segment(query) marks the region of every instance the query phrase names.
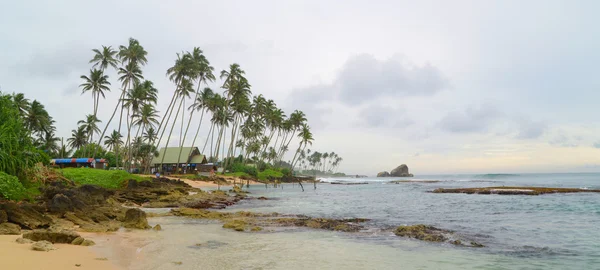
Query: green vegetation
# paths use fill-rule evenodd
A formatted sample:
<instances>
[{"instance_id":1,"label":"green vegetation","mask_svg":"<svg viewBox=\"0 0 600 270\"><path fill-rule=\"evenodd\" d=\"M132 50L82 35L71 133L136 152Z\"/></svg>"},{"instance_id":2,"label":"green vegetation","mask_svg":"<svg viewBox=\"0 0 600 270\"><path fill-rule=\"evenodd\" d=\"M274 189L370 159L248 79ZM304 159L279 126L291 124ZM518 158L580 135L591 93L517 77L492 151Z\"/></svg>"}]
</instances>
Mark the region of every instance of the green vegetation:
<instances>
[{"instance_id":1,"label":"green vegetation","mask_svg":"<svg viewBox=\"0 0 600 270\"><path fill-rule=\"evenodd\" d=\"M26 195L27 190L25 188L22 184L17 177L7 174L3 172L0 172L0 195L7 199L12 200L19 200L23 199Z\"/></svg>"},{"instance_id":2,"label":"green vegetation","mask_svg":"<svg viewBox=\"0 0 600 270\"><path fill-rule=\"evenodd\" d=\"M240 178L245 179L249 179L256 178L244 172L233 172L231 173L226 173L225 176L231 176Z\"/></svg>"},{"instance_id":3,"label":"green vegetation","mask_svg":"<svg viewBox=\"0 0 600 270\"><path fill-rule=\"evenodd\" d=\"M73 181L78 184L90 184L112 189L115 189L123 186L124 182L128 180L133 179L137 181L144 181L149 179L135 175L133 175L121 170L102 170L86 168L66 168L61 170L64 177Z\"/></svg>"},{"instance_id":4,"label":"green vegetation","mask_svg":"<svg viewBox=\"0 0 600 270\"><path fill-rule=\"evenodd\" d=\"M262 181L275 179L279 179L283 177L284 175L283 173L277 170L273 169L265 169L267 170L258 173L258 179Z\"/></svg>"},{"instance_id":5,"label":"green vegetation","mask_svg":"<svg viewBox=\"0 0 600 270\"><path fill-rule=\"evenodd\" d=\"M240 175L245 175L250 176L254 178L258 177L258 173L256 167L248 165L244 165L244 164L240 162L236 162L232 164L227 168L230 172L235 173L244 173Z\"/></svg>"}]
</instances>

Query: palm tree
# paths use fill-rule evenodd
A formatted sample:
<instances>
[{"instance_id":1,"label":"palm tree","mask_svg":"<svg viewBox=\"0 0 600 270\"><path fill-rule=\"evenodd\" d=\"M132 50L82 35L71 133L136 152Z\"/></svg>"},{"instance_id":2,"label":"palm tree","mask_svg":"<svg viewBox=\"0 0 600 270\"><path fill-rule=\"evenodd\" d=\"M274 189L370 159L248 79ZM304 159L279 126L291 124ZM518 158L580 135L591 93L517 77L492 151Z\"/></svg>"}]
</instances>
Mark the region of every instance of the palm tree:
<instances>
[{"instance_id":1,"label":"palm tree","mask_svg":"<svg viewBox=\"0 0 600 270\"><path fill-rule=\"evenodd\" d=\"M153 106L157 101L157 95L158 91L154 87L152 82L147 80L142 83L136 83L133 88L129 89L126 94L123 105L128 110L127 129L128 134L126 142L128 146L128 156L131 156L132 146L130 142L131 136L131 129L135 122L135 118L141 116L141 110L146 106L146 113L154 114L151 117L156 118L154 107ZM139 136L139 131L144 127L139 126L135 137ZM131 111L131 116L129 116Z\"/></svg>"},{"instance_id":2,"label":"palm tree","mask_svg":"<svg viewBox=\"0 0 600 270\"><path fill-rule=\"evenodd\" d=\"M83 126L79 126L76 130L72 130L72 133L71 138L67 138L68 145L72 148L78 150L83 146L86 144L87 140L86 128Z\"/></svg>"},{"instance_id":3,"label":"palm tree","mask_svg":"<svg viewBox=\"0 0 600 270\"><path fill-rule=\"evenodd\" d=\"M12 95L13 101L19 112L20 116L24 118L29 110L30 109L30 105L29 100L25 97L23 93L20 93Z\"/></svg>"},{"instance_id":4,"label":"palm tree","mask_svg":"<svg viewBox=\"0 0 600 270\"><path fill-rule=\"evenodd\" d=\"M144 66L147 62L146 57L147 53L137 40L130 38L128 46L120 46L117 55L118 58L124 66L118 69L118 74L122 76L118 79L122 82L122 86L123 86L121 95L116 105L112 115L102 133L98 142L98 145L115 115L129 87L132 82L139 82L143 77L141 73L140 65ZM119 134L121 129L123 110L123 106L121 110L118 130ZM118 148L116 155L118 165ZM114 56L114 52L110 54L110 57ZM114 61L108 61L116 64ZM93 156L95 156L96 152L95 150ZM97 57L94 57L93 61Z\"/></svg>"},{"instance_id":5,"label":"palm tree","mask_svg":"<svg viewBox=\"0 0 600 270\"><path fill-rule=\"evenodd\" d=\"M200 87L203 82L205 83L214 81L215 77L213 73L214 68L210 64L203 54L199 47L195 47L191 55L192 60L194 63L194 71L197 73L192 75L192 78L196 78L198 80L197 84L197 88L194 99L195 103L199 102L199 97L201 97ZM186 129L183 134L183 138L180 143L180 148L178 162L178 166L179 168L180 159L181 155L188 131L190 125L193 117L194 112L197 110L202 110L202 114L200 122L198 129L199 131L202 121L202 117L204 112L202 104L200 104L200 107L194 104L190 108L190 114ZM188 156L190 155L194 145L198 133L197 131L191 146ZM204 102L200 98L200 103Z\"/></svg>"},{"instance_id":6,"label":"palm tree","mask_svg":"<svg viewBox=\"0 0 600 270\"><path fill-rule=\"evenodd\" d=\"M83 75L79 77L85 81L85 82L79 86L83 88L82 90L82 94L89 91L92 93L93 99L93 115L95 116L97 115L98 105L100 96L101 94L104 99L105 97L104 91L110 91L108 77L107 75L104 75L102 70L94 69L90 71L90 77Z\"/></svg>"},{"instance_id":7,"label":"palm tree","mask_svg":"<svg viewBox=\"0 0 600 270\"><path fill-rule=\"evenodd\" d=\"M282 148L280 153L279 156L279 160L281 160L282 159L285 152L284 149L286 149L287 150L289 145L293 138L296 132L297 131L298 131L306 124L307 120L305 115L302 111L296 110L290 115L289 122L290 124L292 129L292 133L289 137L289 139Z\"/></svg>"},{"instance_id":8,"label":"palm tree","mask_svg":"<svg viewBox=\"0 0 600 270\"><path fill-rule=\"evenodd\" d=\"M109 147L111 152L114 152L116 148L120 147L120 146L123 142L121 139L123 136L115 130L113 130L113 132L109 135L104 137L105 140L104 143L107 147Z\"/></svg>"},{"instance_id":9,"label":"palm tree","mask_svg":"<svg viewBox=\"0 0 600 270\"><path fill-rule=\"evenodd\" d=\"M53 122L42 104L35 99L30 105L25 120L26 125L33 133L40 134L45 131L49 129Z\"/></svg>"},{"instance_id":10,"label":"palm tree","mask_svg":"<svg viewBox=\"0 0 600 270\"><path fill-rule=\"evenodd\" d=\"M157 137L156 131L155 131L154 127L151 126L144 131L142 136L147 143L152 144L153 144Z\"/></svg>"},{"instance_id":11,"label":"palm tree","mask_svg":"<svg viewBox=\"0 0 600 270\"><path fill-rule=\"evenodd\" d=\"M49 131L44 133L44 135L37 140L37 144L39 148L40 148L51 156L56 156L60 149L59 145L58 147L58 142L62 139L55 137L55 129L54 131L53 129Z\"/></svg>"},{"instance_id":12,"label":"palm tree","mask_svg":"<svg viewBox=\"0 0 600 270\"><path fill-rule=\"evenodd\" d=\"M110 66L116 69L119 62L115 57L117 53L117 51L113 50L111 46L106 46L102 45L102 50L96 49L91 50L95 53L95 54L93 58L89 61L89 63L93 63L95 64L91 67L94 68L98 65L102 71L106 70L107 67Z\"/></svg>"},{"instance_id":13,"label":"palm tree","mask_svg":"<svg viewBox=\"0 0 600 270\"><path fill-rule=\"evenodd\" d=\"M80 125L84 128L86 133L88 137L86 141L86 143L91 143L93 136L94 133L99 133L100 129L98 128L97 124L102 122L94 115L86 115L86 119L78 121L78 125ZM85 152L84 150L84 154L86 154Z\"/></svg>"}]
</instances>

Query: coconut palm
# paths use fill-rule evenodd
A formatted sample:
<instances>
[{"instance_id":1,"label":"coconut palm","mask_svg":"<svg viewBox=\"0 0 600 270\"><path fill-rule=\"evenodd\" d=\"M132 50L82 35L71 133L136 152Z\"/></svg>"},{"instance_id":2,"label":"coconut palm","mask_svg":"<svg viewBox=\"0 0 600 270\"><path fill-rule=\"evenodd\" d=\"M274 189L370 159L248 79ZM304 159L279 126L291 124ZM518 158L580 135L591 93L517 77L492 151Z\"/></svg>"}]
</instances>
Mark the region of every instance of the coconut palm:
<instances>
[{"instance_id":1,"label":"coconut palm","mask_svg":"<svg viewBox=\"0 0 600 270\"><path fill-rule=\"evenodd\" d=\"M30 106L29 99L25 98L24 94L22 93L17 93L19 94L14 94L12 97L14 105L16 106L19 112L19 115L24 118L29 110Z\"/></svg>"},{"instance_id":2,"label":"coconut palm","mask_svg":"<svg viewBox=\"0 0 600 270\"><path fill-rule=\"evenodd\" d=\"M52 125L52 120L42 104L39 101L35 100L30 104L25 120L24 118L27 128L34 133L39 135L43 134L43 132L48 130Z\"/></svg>"},{"instance_id":3,"label":"coconut palm","mask_svg":"<svg viewBox=\"0 0 600 270\"><path fill-rule=\"evenodd\" d=\"M103 144L110 148L111 153L112 152L116 151L114 150L120 147L120 146L123 142L121 139L123 136L115 130L113 130L113 132L109 135L104 137L105 140Z\"/></svg>"},{"instance_id":4,"label":"coconut palm","mask_svg":"<svg viewBox=\"0 0 600 270\"><path fill-rule=\"evenodd\" d=\"M94 69L90 71L90 77L83 75L79 77L85 81L79 86L82 87L82 94L87 92L91 92L93 97L93 115L96 116L97 114L98 106L100 95L105 98L104 91L110 91L109 87L110 83L108 80L108 76L104 74L102 70Z\"/></svg>"},{"instance_id":5,"label":"coconut palm","mask_svg":"<svg viewBox=\"0 0 600 270\"><path fill-rule=\"evenodd\" d=\"M203 106L202 92L200 92L200 87L202 83L212 82L216 79L213 73L214 69L198 47L195 47L191 55L192 61L195 63L193 68L196 74L191 75L193 79L197 79L197 88L194 99L194 104L190 108L190 114L186 129L183 134L183 138L180 143L180 148L178 162L178 168L180 162L181 154L193 116L194 112L202 110L202 114L200 122L196 134L192 143L192 148L190 148L188 155L191 154L197 135L201 125L204 111ZM200 97L200 104L196 105L199 101Z\"/></svg>"},{"instance_id":6,"label":"coconut palm","mask_svg":"<svg viewBox=\"0 0 600 270\"><path fill-rule=\"evenodd\" d=\"M70 138L67 139L68 145L72 148L78 150L87 143L87 139L86 128L83 126L79 126L76 130L72 130L72 134Z\"/></svg>"},{"instance_id":7,"label":"coconut palm","mask_svg":"<svg viewBox=\"0 0 600 270\"><path fill-rule=\"evenodd\" d=\"M144 131L142 136L147 143L152 144L153 144L157 137L157 134L155 129L153 128L155 127L150 126Z\"/></svg>"},{"instance_id":8,"label":"coconut palm","mask_svg":"<svg viewBox=\"0 0 600 270\"><path fill-rule=\"evenodd\" d=\"M289 135L289 139L282 148L280 153L279 156L279 160L281 160L282 159L285 152L284 149L286 149L287 150L289 145L293 138L296 132L300 130L304 124L306 124L307 120L305 115L302 111L296 110L290 115L289 122L290 126L291 124L292 133L290 137Z\"/></svg>"},{"instance_id":9,"label":"coconut palm","mask_svg":"<svg viewBox=\"0 0 600 270\"><path fill-rule=\"evenodd\" d=\"M78 125L81 125L85 130L88 137L86 141L86 143L91 143L93 136L94 133L99 133L100 129L98 128L97 124L102 122L94 115L86 115L86 119L78 121ZM85 150L83 155L87 154Z\"/></svg>"},{"instance_id":10,"label":"coconut palm","mask_svg":"<svg viewBox=\"0 0 600 270\"><path fill-rule=\"evenodd\" d=\"M95 53L95 54L93 58L89 61L89 63L93 63L95 64L91 67L94 68L98 66L99 66L100 70L104 71L109 66L114 67L112 68L117 69L117 66L119 62L115 57L117 53L117 51L113 50L111 46L103 46L102 44L102 50L96 49L91 50Z\"/></svg>"}]
</instances>

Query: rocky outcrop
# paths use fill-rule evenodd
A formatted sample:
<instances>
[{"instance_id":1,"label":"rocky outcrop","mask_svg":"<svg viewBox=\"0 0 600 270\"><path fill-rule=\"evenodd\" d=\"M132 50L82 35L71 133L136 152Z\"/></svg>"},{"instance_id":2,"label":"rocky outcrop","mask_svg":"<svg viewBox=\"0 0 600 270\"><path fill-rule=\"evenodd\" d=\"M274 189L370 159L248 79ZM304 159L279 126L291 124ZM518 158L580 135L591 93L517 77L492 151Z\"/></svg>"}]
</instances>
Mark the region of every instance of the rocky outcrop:
<instances>
[{"instance_id":1,"label":"rocky outcrop","mask_svg":"<svg viewBox=\"0 0 600 270\"><path fill-rule=\"evenodd\" d=\"M123 226L127 228L142 229L149 229L151 228L148 223L147 221L146 214L145 212L141 210L136 208L132 208L132 209L127 210L124 221L123 222Z\"/></svg>"},{"instance_id":2,"label":"rocky outcrop","mask_svg":"<svg viewBox=\"0 0 600 270\"><path fill-rule=\"evenodd\" d=\"M8 217L7 214L4 210L0 210L0 224L3 223L7 222L8 221Z\"/></svg>"},{"instance_id":3,"label":"rocky outcrop","mask_svg":"<svg viewBox=\"0 0 600 270\"><path fill-rule=\"evenodd\" d=\"M12 223L1 223L0 226L0 235L17 235L21 234L21 230L20 226L17 225Z\"/></svg>"},{"instance_id":4,"label":"rocky outcrop","mask_svg":"<svg viewBox=\"0 0 600 270\"><path fill-rule=\"evenodd\" d=\"M49 251L57 249L53 246L53 244L47 241L40 241L32 244L31 249L37 251Z\"/></svg>"},{"instance_id":5,"label":"rocky outcrop","mask_svg":"<svg viewBox=\"0 0 600 270\"><path fill-rule=\"evenodd\" d=\"M29 244L34 243L34 241L20 237L15 240L16 243L23 244Z\"/></svg>"},{"instance_id":6,"label":"rocky outcrop","mask_svg":"<svg viewBox=\"0 0 600 270\"><path fill-rule=\"evenodd\" d=\"M47 205L49 211L53 213L63 214L68 211L73 211L74 209L71 199L63 194L56 194Z\"/></svg>"},{"instance_id":7,"label":"rocky outcrop","mask_svg":"<svg viewBox=\"0 0 600 270\"><path fill-rule=\"evenodd\" d=\"M452 233L449 231L443 230L430 226L419 224L420 225L402 226L398 226L394 233L398 236L413 238L420 240L434 242L442 242L447 240L447 237L443 234Z\"/></svg>"},{"instance_id":8,"label":"rocky outcrop","mask_svg":"<svg viewBox=\"0 0 600 270\"><path fill-rule=\"evenodd\" d=\"M34 230L23 234L23 238L32 240L33 241L47 241L53 243L64 243L69 244L81 236L77 233L72 231L64 230L41 229L39 230Z\"/></svg>"},{"instance_id":9,"label":"rocky outcrop","mask_svg":"<svg viewBox=\"0 0 600 270\"><path fill-rule=\"evenodd\" d=\"M406 164L402 164L394 169L389 173L387 171L381 172L377 174L377 177L413 177L413 174L409 173L409 170L407 165Z\"/></svg>"},{"instance_id":10,"label":"rocky outcrop","mask_svg":"<svg viewBox=\"0 0 600 270\"><path fill-rule=\"evenodd\" d=\"M8 221L15 224L27 229L47 228L52 224L52 219L42 213L44 212L44 208L36 205L28 204L19 204L8 202L9 203L0 204L0 209L6 213Z\"/></svg>"},{"instance_id":11,"label":"rocky outcrop","mask_svg":"<svg viewBox=\"0 0 600 270\"><path fill-rule=\"evenodd\" d=\"M377 177L388 177L390 176L389 172L385 171L381 172L380 171L377 175Z\"/></svg>"}]
</instances>

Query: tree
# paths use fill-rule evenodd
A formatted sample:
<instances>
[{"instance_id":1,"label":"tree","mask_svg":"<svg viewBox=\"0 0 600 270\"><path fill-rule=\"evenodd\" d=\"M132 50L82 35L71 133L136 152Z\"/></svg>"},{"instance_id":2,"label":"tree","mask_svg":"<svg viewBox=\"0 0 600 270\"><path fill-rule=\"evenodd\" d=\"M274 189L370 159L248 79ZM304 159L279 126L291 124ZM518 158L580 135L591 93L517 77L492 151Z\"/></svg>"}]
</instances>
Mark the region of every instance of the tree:
<instances>
[{"instance_id":1,"label":"tree","mask_svg":"<svg viewBox=\"0 0 600 270\"><path fill-rule=\"evenodd\" d=\"M96 49L92 50L95 54L93 58L88 63L94 63L93 68L99 66L100 70L104 71L109 65L115 69L116 69L119 62L116 58L117 51L113 50L111 46L102 46L102 50Z\"/></svg>"},{"instance_id":2,"label":"tree","mask_svg":"<svg viewBox=\"0 0 600 270\"><path fill-rule=\"evenodd\" d=\"M78 125L81 125L85 130L86 135L87 133L86 143L91 143L93 136L94 133L98 133L101 131L100 130L97 125L102 122L94 115L87 115L85 120L82 120L78 121ZM84 155L89 153L83 152L83 153Z\"/></svg>"},{"instance_id":3,"label":"tree","mask_svg":"<svg viewBox=\"0 0 600 270\"><path fill-rule=\"evenodd\" d=\"M30 106L29 99L25 98L25 97L23 93L17 93L19 94L14 94L12 97L14 105L17 107L20 116L23 118L25 117L30 109Z\"/></svg>"},{"instance_id":4,"label":"tree","mask_svg":"<svg viewBox=\"0 0 600 270\"><path fill-rule=\"evenodd\" d=\"M110 83L108 80L108 76L104 74L102 70L94 69L90 71L90 77L83 75L79 77L85 81L79 86L82 87L82 94L89 91L93 97L93 115L96 116L97 114L99 99L101 95L104 99L105 97L104 91L110 91L109 87Z\"/></svg>"},{"instance_id":5,"label":"tree","mask_svg":"<svg viewBox=\"0 0 600 270\"><path fill-rule=\"evenodd\" d=\"M113 130L113 131L109 136L105 136L104 139L105 139L104 144L105 145L110 148L110 151L114 152L115 150L116 149L120 147L120 146L123 142L121 139L123 136L115 130Z\"/></svg>"},{"instance_id":6,"label":"tree","mask_svg":"<svg viewBox=\"0 0 600 270\"><path fill-rule=\"evenodd\" d=\"M300 149L304 150L308 144L312 145L312 141L314 140L313 136L308 125L304 124L298 136L301 140L298 148L291 163L291 170L293 173L296 163L296 158L298 154L301 150ZM301 185L303 192L304 190L300 180L299 183Z\"/></svg>"},{"instance_id":7,"label":"tree","mask_svg":"<svg viewBox=\"0 0 600 270\"><path fill-rule=\"evenodd\" d=\"M84 126L79 126L76 130L72 130L72 132L71 137L67 139L68 145L72 148L77 150L81 147L85 145L87 141L87 137L86 130Z\"/></svg>"}]
</instances>

